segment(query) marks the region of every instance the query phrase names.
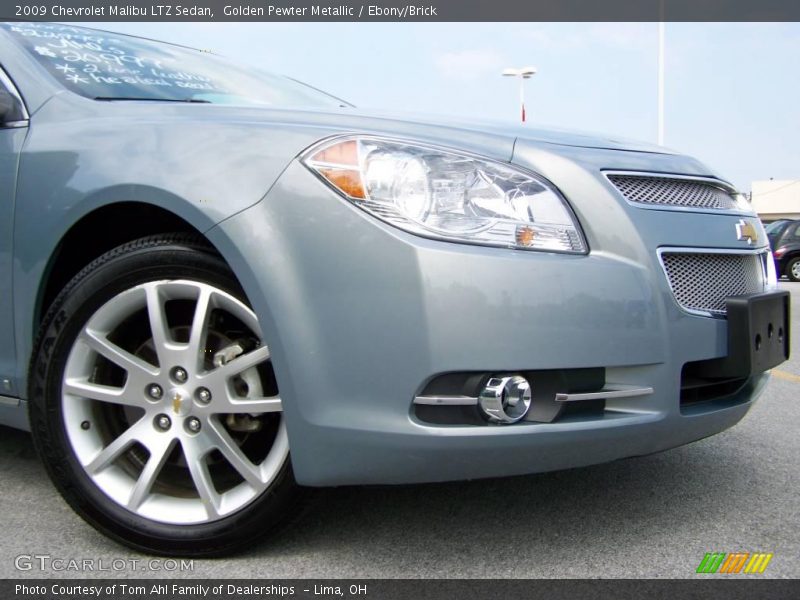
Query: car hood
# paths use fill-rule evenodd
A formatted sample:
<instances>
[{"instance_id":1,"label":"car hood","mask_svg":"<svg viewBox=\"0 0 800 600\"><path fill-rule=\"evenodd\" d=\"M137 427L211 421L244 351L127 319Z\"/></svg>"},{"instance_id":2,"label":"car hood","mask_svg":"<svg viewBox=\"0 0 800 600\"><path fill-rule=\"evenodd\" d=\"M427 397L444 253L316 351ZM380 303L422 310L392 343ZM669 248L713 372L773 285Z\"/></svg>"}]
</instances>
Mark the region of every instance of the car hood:
<instances>
[{"instance_id":1,"label":"car hood","mask_svg":"<svg viewBox=\"0 0 800 600\"><path fill-rule=\"evenodd\" d=\"M293 110L240 108L239 110L261 110L271 113L285 112L288 119L293 115L300 116L300 120L316 124L328 123L336 126L354 129L379 130L411 136L428 137L432 131L442 129L459 132L469 135L486 135L537 143L586 148L592 148L666 154L677 154L673 151L656 145L637 141L582 132L480 119L459 119L441 115L404 112L393 112L343 107L331 110ZM229 107L233 112L238 109Z\"/></svg>"},{"instance_id":2,"label":"car hood","mask_svg":"<svg viewBox=\"0 0 800 600\"><path fill-rule=\"evenodd\" d=\"M559 128L538 126L534 124L519 124L500 121L476 119L459 119L441 115L414 113L377 111L344 108L336 115L347 114L368 119L383 119L418 124L425 127L445 127L475 132L505 136L532 142L586 148L593 148L667 154L676 154L675 151L657 145L621 137Z\"/></svg>"},{"instance_id":3,"label":"car hood","mask_svg":"<svg viewBox=\"0 0 800 600\"><path fill-rule=\"evenodd\" d=\"M140 118L145 115L161 117L178 116L221 124L225 122L237 123L272 124L283 126L327 130L332 134L347 133L361 133L409 138L472 150L510 161L516 141L537 145L551 145L658 154L676 154L675 152L655 145L614 137L496 121L473 119L459 119L438 115L370 110L348 107L321 109L299 109L211 104L194 104L120 101L103 103L102 108L96 101L78 100L70 93L69 103L77 102L82 107L100 111L109 116L127 116Z\"/></svg>"}]
</instances>

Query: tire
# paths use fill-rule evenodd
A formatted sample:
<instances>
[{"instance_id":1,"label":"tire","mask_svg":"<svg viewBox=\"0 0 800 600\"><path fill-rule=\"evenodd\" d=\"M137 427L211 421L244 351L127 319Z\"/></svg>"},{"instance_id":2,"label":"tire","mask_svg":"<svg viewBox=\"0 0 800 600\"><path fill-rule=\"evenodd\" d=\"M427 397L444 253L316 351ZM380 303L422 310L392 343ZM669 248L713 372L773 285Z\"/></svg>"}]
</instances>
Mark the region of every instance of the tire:
<instances>
[{"instance_id":1,"label":"tire","mask_svg":"<svg viewBox=\"0 0 800 600\"><path fill-rule=\"evenodd\" d=\"M226 555L246 548L286 521L298 504L298 493L289 458L285 424L269 352L256 318L231 270L200 238L180 233L143 238L116 248L91 263L71 281L54 302L43 321L30 368L29 413L34 442L49 475L64 499L84 520L109 537L138 550L160 555L193 557Z\"/></svg>"},{"instance_id":2,"label":"tire","mask_svg":"<svg viewBox=\"0 0 800 600\"><path fill-rule=\"evenodd\" d=\"M792 281L796 282L800 281L800 255L790 260L786 267L785 272L786 276Z\"/></svg>"}]
</instances>

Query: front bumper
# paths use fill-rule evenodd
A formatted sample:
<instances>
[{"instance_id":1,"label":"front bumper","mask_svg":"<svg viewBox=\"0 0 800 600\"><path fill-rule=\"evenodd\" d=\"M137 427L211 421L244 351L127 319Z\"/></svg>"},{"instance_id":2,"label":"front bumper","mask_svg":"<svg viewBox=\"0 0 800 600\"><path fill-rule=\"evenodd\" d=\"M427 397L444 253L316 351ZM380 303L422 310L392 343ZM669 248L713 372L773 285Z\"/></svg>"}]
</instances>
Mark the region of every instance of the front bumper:
<instances>
[{"instance_id":1,"label":"front bumper","mask_svg":"<svg viewBox=\"0 0 800 600\"><path fill-rule=\"evenodd\" d=\"M593 169L576 158L544 160L536 169L555 181L570 181L567 198L590 197L592 204L572 203L582 222L593 224L586 232L592 251L585 257L476 247L422 239L389 227L339 199L297 162L291 164L264 201L217 226L208 234L237 273L258 315L271 349L286 416L295 475L300 483L310 485L423 482L511 475L575 467L660 451L715 434L735 424L745 415L769 378L765 373L751 378L726 399L682 408L679 402L683 364L726 355L726 320L687 314L677 306L656 256L659 247L730 244L722 232L732 230L735 217L643 211L622 204ZM508 426L435 426L415 418L411 400L433 376L451 372L503 372L604 367L607 381L654 389L653 395L608 401L601 414L567 417L552 423L523 422Z\"/></svg>"}]
</instances>

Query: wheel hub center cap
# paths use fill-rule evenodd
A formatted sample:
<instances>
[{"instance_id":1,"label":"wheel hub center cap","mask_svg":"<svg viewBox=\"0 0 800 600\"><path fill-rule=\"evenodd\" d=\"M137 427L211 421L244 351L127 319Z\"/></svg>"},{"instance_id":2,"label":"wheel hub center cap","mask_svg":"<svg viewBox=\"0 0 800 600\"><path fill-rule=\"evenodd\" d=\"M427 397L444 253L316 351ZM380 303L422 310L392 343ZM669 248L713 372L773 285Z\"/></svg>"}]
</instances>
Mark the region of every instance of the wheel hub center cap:
<instances>
[{"instance_id":1,"label":"wheel hub center cap","mask_svg":"<svg viewBox=\"0 0 800 600\"><path fill-rule=\"evenodd\" d=\"M171 403L172 411L176 416L186 416L191 412L192 404L190 395L183 388L172 388L169 393L169 399Z\"/></svg>"}]
</instances>

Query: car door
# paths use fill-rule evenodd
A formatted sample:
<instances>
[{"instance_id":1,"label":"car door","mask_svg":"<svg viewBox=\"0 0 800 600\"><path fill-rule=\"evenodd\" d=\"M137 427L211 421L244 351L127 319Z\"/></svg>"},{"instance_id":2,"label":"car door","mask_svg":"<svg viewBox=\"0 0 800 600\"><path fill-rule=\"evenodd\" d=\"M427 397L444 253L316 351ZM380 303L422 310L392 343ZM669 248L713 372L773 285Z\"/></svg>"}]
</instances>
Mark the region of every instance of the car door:
<instances>
[{"instance_id":1,"label":"car door","mask_svg":"<svg viewBox=\"0 0 800 600\"><path fill-rule=\"evenodd\" d=\"M790 244L794 246L800 245L800 221L798 221L788 230L781 241L785 244Z\"/></svg>"},{"instance_id":2,"label":"car door","mask_svg":"<svg viewBox=\"0 0 800 600\"><path fill-rule=\"evenodd\" d=\"M12 297L12 266L14 203L17 169L21 149L27 130L27 113L21 98L9 77L0 66L0 92L7 103L5 115L0 121L0 396L15 396L18 392L15 386L16 358L14 332L14 321Z\"/></svg>"}]
</instances>

